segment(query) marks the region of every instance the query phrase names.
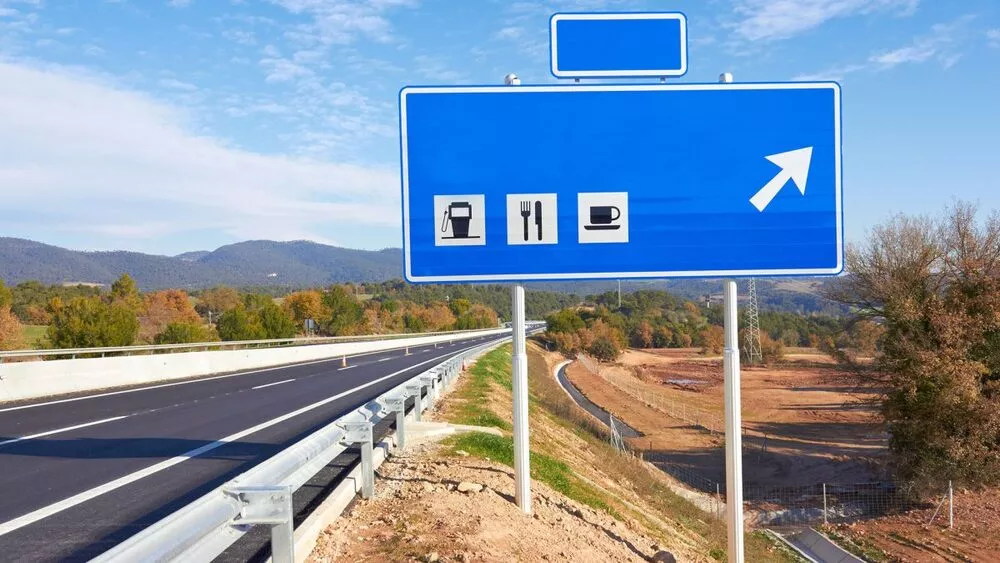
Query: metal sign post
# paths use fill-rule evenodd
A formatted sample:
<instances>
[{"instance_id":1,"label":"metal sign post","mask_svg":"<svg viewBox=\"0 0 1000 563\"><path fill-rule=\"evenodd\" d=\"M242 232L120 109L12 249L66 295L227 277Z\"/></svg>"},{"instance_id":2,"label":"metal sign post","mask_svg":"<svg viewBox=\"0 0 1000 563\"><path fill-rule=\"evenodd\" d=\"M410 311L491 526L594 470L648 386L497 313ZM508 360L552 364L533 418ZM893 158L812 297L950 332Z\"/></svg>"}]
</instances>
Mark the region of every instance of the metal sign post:
<instances>
[{"instance_id":1,"label":"metal sign post","mask_svg":"<svg viewBox=\"0 0 1000 563\"><path fill-rule=\"evenodd\" d=\"M513 433L515 484L515 497L518 507L526 514L530 514L532 507L530 488L530 461L528 388L527 375L525 294L523 285L517 284L512 287L512 373ZM506 86L520 86L520 80L515 73L509 73L504 78Z\"/></svg>"},{"instance_id":2,"label":"metal sign post","mask_svg":"<svg viewBox=\"0 0 1000 563\"><path fill-rule=\"evenodd\" d=\"M744 559L743 524L741 435L740 431L741 421L740 362L738 342L737 287L735 280L725 280L724 285L724 328L725 340L724 363L725 425L726 485L726 507L728 530L728 551L730 563L742 563Z\"/></svg>"}]
</instances>

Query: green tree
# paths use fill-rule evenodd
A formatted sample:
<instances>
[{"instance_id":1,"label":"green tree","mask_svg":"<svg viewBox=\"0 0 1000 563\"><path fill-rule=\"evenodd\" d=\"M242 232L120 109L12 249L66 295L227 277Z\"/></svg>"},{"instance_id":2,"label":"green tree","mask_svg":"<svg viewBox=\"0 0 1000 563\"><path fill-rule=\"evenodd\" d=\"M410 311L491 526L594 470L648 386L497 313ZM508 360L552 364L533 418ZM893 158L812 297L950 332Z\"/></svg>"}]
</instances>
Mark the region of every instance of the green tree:
<instances>
[{"instance_id":1,"label":"green tree","mask_svg":"<svg viewBox=\"0 0 1000 563\"><path fill-rule=\"evenodd\" d=\"M601 336L594 339L594 340L587 349L588 354L601 361L612 361L616 359L620 352L613 340L607 337Z\"/></svg>"},{"instance_id":2,"label":"green tree","mask_svg":"<svg viewBox=\"0 0 1000 563\"><path fill-rule=\"evenodd\" d=\"M361 323L363 316L363 309L351 293L342 286L333 286L323 295L323 304L331 316L320 324L326 333L334 336L355 334Z\"/></svg>"},{"instance_id":3,"label":"green tree","mask_svg":"<svg viewBox=\"0 0 1000 563\"><path fill-rule=\"evenodd\" d=\"M456 299L452 299L449 303L450 308L452 312L456 317L460 317L466 313L472 306L472 304L468 299L462 298L458 298Z\"/></svg>"},{"instance_id":4,"label":"green tree","mask_svg":"<svg viewBox=\"0 0 1000 563\"><path fill-rule=\"evenodd\" d=\"M157 344L182 344L219 341L219 338L215 331L211 329L198 324L186 322L170 323L160 334L156 335L154 342Z\"/></svg>"},{"instance_id":5,"label":"green tree","mask_svg":"<svg viewBox=\"0 0 1000 563\"><path fill-rule=\"evenodd\" d=\"M222 314L217 321L216 326L219 336L224 341L264 340L268 335L257 316L248 312L241 303L234 308Z\"/></svg>"},{"instance_id":6,"label":"green tree","mask_svg":"<svg viewBox=\"0 0 1000 563\"><path fill-rule=\"evenodd\" d=\"M111 289L111 302L119 304L132 311L137 312L142 308L142 301L136 283L132 277L126 273L113 283Z\"/></svg>"},{"instance_id":7,"label":"green tree","mask_svg":"<svg viewBox=\"0 0 1000 563\"><path fill-rule=\"evenodd\" d=\"M52 311L52 322L48 330L48 341L56 348L74 348L127 346L134 344L139 332L139 322L134 309L130 308L126 302L116 302L108 303L96 297L86 298L78 296L65 305L58 299L53 300Z\"/></svg>"},{"instance_id":8,"label":"green tree","mask_svg":"<svg viewBox=\"0 0 1000 563\"><path fill-rule=\"evenodd\" d=\"M272 302L271 302L255 312L260 324L264 331L267 339L275 339L290 338L296 335L298 327L292 316Z\"/></svg>"},{"instance_id":9,"label":"green tree","mask_svg":"<svg viewBox=\"0 0 1000 563\"><path fill-rule=\"evenodd\" d=\"M0 280L0 310L7 309L11 308L13 301L13 292L4 284L3 280Z\"/></svg>"}]
</instances>

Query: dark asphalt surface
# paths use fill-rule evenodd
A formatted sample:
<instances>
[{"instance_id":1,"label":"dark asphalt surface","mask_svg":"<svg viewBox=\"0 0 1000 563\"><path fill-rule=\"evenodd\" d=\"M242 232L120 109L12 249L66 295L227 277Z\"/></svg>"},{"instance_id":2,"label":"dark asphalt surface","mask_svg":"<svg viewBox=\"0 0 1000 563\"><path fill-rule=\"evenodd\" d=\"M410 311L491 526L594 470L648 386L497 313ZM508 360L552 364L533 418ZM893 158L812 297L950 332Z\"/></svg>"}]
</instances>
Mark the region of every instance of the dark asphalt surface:
<instances>
[{"instance_id":1,"label":"dark asphalt surface","mask_svg":"<svg viewBox=\"0 0 1000 563\"><path fill-rule=\"evenodd\" d=\"M7 410L0 406L0 442L116 417L124 418L0 445L0 560L11 561L85 560L100 553L333 420L452 355L489 339L465 339L453 345L411 347L409 356L398 350L348 358L348 369L341 368L339 358L219 378L211 378L126 392ZM222 445L157 472L64 509L11 531L17 519L141 470L378 379L392 374L388 379ZM336 462L345 467L351 464L349 456Z\"/></svg>"},{"instance_id":2,"label":"dark asphalt surface","mask_svg":"<svg viewBox=\"0 0 1000 563\"><path fill-rule=\"evenodd\" d=\"M558 381L578 405L601 421L604 425L610 427L610 419L611 415L606 411L585 397L567 378L565 372L567 366L563 366L557 373ZM628 438L632 438L642 436L642 433L629 426L620 420L616 419L616 426L623 437Z\"/></svg>"}]
</instances>

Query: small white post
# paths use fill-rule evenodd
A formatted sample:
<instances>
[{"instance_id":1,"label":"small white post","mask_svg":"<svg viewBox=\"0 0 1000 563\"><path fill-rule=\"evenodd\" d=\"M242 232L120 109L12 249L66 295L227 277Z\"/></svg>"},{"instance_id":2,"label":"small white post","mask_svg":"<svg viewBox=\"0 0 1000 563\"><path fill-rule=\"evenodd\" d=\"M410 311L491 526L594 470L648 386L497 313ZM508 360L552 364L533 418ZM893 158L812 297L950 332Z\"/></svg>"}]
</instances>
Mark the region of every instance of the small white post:
<instances>
[{"instance_id":1,"label":"small white post","mask_svg":"<svg viewBox=\"0 0 1000 563\"><path fill-rule=\"evenodd\" d=\"M725 337L724 368L725 413L726 423L725 441L727 492L726 506L728 525L728 557L730 563L744 563L744 530L742 482L742 443L740 429L741 411L740 370L738 340L737 288L735 280L725 280L724 285L724 333Z\"/></svg>"},{"instance_id":2,"label":"small white post","mask_svg":"<svg viewBox=\"0 0 1000 563\"><path fill-rule=\"evenodd\" d=\"M822 487L823 493L823 515L824 525L828 524L828 519L827 490L826 483L823 483Z\"/></svg>"},{"instance_id":3,"label":"small white post","mask_svg":"<svg viewBox=\"0 0 1000 563\"><path fill-rule=\"evenodd\" d=\"M949 480L949 488L948 492L949 504L949 528L953 528L954 524L953 513L953 485L951 480Z\"/></svg>"}]
</instances>

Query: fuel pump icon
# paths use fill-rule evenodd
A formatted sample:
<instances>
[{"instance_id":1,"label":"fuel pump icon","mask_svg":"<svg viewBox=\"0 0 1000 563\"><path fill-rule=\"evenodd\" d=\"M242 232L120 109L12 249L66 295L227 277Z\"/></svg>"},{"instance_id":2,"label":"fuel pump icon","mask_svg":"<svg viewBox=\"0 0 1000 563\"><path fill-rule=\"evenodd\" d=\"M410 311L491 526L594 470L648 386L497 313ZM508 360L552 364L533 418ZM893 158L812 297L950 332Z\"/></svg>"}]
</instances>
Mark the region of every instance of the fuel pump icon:
<instances>
[{"instance_id":1,"label":"fuel pump icon","mask_svg":"<svg viewBox=\"0 0 1000 563\"><path fill-rule=\"evenodd\" d=\"M441 228L441 233L447 233L449 230L449 222L452 236L444 236L443 239L476 239L481 237L477 236L470 236L470 224L473 219L473 207L471 203L467 201L456 201L450 203L444 213Z\"/></svg>"}]
</instances>

